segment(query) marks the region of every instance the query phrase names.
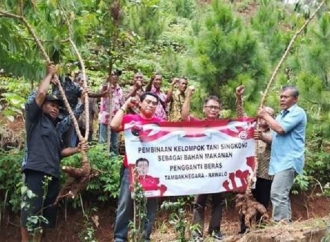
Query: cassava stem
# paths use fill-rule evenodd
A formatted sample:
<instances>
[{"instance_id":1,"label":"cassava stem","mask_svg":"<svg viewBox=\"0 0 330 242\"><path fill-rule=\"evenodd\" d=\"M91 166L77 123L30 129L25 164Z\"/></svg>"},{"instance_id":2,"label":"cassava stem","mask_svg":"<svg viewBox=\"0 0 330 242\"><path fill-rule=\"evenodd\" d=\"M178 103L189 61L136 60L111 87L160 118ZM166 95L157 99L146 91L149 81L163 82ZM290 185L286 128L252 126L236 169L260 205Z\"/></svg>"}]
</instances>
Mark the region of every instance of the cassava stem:
<instances>
[{"instance_id":1,"label":"cassava stem","mask_svg":"<svg viewBox=\"0 0 330 242\"><path fill-rule=\"evenodd\" d=\"M319 5L317 8L313 13L305 22L296 32L293 36L286 49L282 57L276 67L272 75L267 84L267 86L262 96L262 98L260 104L260 108L262 108L265 104L270 88L275 79L275 78L278 73L280 68L287 57L294 43L297 38L312 20L316 15L317 13L322 7L325 4L326 0L323 0ZM253 174L251 175L251 179L248 179L248 186L246 191L247 195L251 193L251 182L252 178L255 179L256 173L256 171L258 167L258 160L256 155L255 162L255 169L253 170ZM259 121L257 121L256 133L257 132L259 132ZM256 148L256 154L258 150L258 143L257 141Z\"/></svg>"},{"instance_id":2,"label":"cassava stem","mask_svg":"<svg viewBox=\"0 0 330 242\"><path fill-rule=\"evenodd\" d=\"M68 173L71 177L66 183L60 192L55 202L55 205L63 197L71 196L73 198L83 189L87 187L89 179L97 175L97 172L93 171L88 163L87 152L81 150L82 158L82 164L81 168L67 167L63 167L63 171ZM38 37L31 26L28 22L23 15L17 15L13 14L0 10L0 16L3 16L17 19L23 22L37 44L38 47L47 63L47 64L51 64L51 61L45 50ZM76 132L80 142L86 142L87 138L85 139L80 132L78 123L76 119L70 106L60 82L58 82L59 91L64 101L65 106L67 109L71 118ZM78 57L82 64L83 65L82 59L75 45L73 45L77 53L79 54ZM83 71L84 80L84 84L87 88L87 84L84 72ZM86 105L88 108L88 97L85 96ZM70 38L70 44L74 43ZM88 112L85 113L89 119ZM86 122L88 127L89 127L88 122ZM88 132L85 133L88 135Z\"/></svg>"},{"instance_id":3,"label":"cassava stem","mask_svg":"<svg viewBox=\"0 0 330 242\"><path fill-rule=\"evenodd\" d=\"M85 68L84 62L79 51L78 50L75 44L72 40L71 38L71 34L70 33L69 41L73 48L78 58L81 67L83 82L84 89L87 90L87 81L86 77ZM89 99L88 95L85 95L84 99L85 109L85 121L86 119L85 126L85 137L84 137L86 141L88 140L89 130L89 124L90 120L89 113ZM80 141L82 141L81 139Z\"/></svg>"},{"instance_id":4,"label":"cassava stem","mask_svg":"<svg viewBox=\"0 0 330 242\"><path fill-rule=\"evenodd\" d=\"M66 15L66 14L63 14L65 19L66 24L68 28L69 36L69 41L75 52L78 58L79 62L81 66L81 69L83 81L83 86L86 91L88 86L87 83L86 74L84 62L78 49L76 45L73 41L72 39L72 35L73 31L72 32L72 27ZM88 95L85 95L84 99L85 107L85 138L86 142L88 140L89 130L89 124L90 120L89 113L89 100ZM62 6L60 4L59 6L63 12L63 13L66 13L65 12ZM81 141L82 141L80 138L78 139Z\"/></svg>"},{"instance_id":5,"label":"cassava stem","mask_svg":"<svg viewBox=\"0 0 330 242\"><path fill-rule=\"evenodd\" d=\"M289 53L289 52L298 36L300 35L303 30L304 30L324 4L326 1L327 0L323 0L318 7L314 12L305 22L302 26L293 36L286 49L286 50L283 55L275 69L271 77L268 82L267 86L263 94L262 99L260 105L260 107L263 107L264 105L271 86L275 78L278 73L280 68L287 57Z\"/></svg>"},{"instance_id":6,"label":"cassava stem","mask_svg":"<svg viewBox=\"0 0 330 242\"><path fill-rule=\"evenodd\" d=\"M51 64L52 63L40 40L29 23L28 22L24 17L24 16L17 15L5 12L1 10L0 9L0 14L7 17L18 19L24 23L24 24L35 41L42 55L47 63L47 64ZM64 103L74 124L75 131L76 131L80 141L81 139L82 141L82 136L79 129L78 123L75 117L66 97L63 89L60 83L60 81L58 84L59 90L61 94L63 97Z\"/></svg>"}]
</instances>

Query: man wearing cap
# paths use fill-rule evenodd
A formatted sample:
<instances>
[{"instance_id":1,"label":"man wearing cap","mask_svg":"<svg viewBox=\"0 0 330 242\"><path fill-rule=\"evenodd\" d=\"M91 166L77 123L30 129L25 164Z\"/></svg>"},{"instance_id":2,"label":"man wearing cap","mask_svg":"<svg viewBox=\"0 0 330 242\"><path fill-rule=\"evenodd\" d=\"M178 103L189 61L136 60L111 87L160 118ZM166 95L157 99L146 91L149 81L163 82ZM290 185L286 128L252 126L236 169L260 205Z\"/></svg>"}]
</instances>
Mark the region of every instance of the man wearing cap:
<instances>
[{"instance_id":1,"label":"man wearing cap","mask_svg":"<svg viewBox=\"0 0 330 242\"><path fill-rule=\"evenodd\" d=\"M26 143L26 150L22 167L24 185L27 189L32 191L35 195L31 197L28 193L22 194L21 229L22 242L29 242L29 234L27 228L34 228L38 227L47 228L54 228L56 223L57 207L53 205L60 190L60 162L61 158L75 154L81 149L87 151L88 147L86 143L77 145L78 147L63 148L61 136L71 124L71 120L69 117L58 123L59 108L63 101L56 96L52 95L46 95L51 82L56 84L58 81L55 75L55 67L51 65L47 67L47 74L40 84L37 91L29 97L26 106L26 134L27 138ZM46 218L47 222L42 222L37 224L33 224L28 220L32 216L41 216ZM82 112L82 108L74 111L77 116ZM41 233L36 234L41 235Z\"/></svg>"}]
</instances>

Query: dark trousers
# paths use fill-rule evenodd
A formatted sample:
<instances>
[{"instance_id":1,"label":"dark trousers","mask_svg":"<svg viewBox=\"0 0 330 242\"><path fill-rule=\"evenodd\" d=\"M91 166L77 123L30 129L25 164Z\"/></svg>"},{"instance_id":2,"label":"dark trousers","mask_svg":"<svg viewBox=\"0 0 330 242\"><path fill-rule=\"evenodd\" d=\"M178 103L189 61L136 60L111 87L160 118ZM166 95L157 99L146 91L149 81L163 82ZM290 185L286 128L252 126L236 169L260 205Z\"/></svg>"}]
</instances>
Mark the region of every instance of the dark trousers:
<instances>
[{"instance_id":1,"label":"dark trousers","mask_svg":"<svg viewBox=\"0 0 330 242\"><path fill-rule=\"evenodd\" d=\"M270 201L270 194L272 182L272 180L268 180L263 178L257 178L256 185L256 189L252 190L252 193L256 200L258 202L264 206L267 209L269 205ZM261 218L261 214L259 212L256 217L256 221L259 222Z\"/></svg>"},{"instance_id":2,"label":"dark trousers","mask_svg":"<svg viewBox=\"0 0 330 242\"><path fill-rule=\"evenodd\" d=\"M212 194L207 194L197 195L195 199L194 211L193 220L193 224L198 224L199 226L199 232L201 236L203 234L204 226L205 209L208 196L212 196L212 207L211 216L209 224L208 233L211 234L214 232L220 232L220 227L222 216L222 206L223 204L222 193L216 193Z\"/></svg>"},{"instance_id":3,"label":"dark trousers","mask_svg":"<svg viewBox=\"0 0 330 242\"><path fill-rule=\"evenodd\" d=\"M269 180L262 178L257 177L256 185L255 189L252 190L252 193L257 202L258 202L264 206L267 209L269 205L270 201L270 194L272 182L272 180ZM241 232L245 233L246 228L244 220L245 220L244 214L241 218L240 224L241 226ZM258 211L256 217L256 222L259 223L261 219L261 215Z\"/></svg>"}]
</instances>

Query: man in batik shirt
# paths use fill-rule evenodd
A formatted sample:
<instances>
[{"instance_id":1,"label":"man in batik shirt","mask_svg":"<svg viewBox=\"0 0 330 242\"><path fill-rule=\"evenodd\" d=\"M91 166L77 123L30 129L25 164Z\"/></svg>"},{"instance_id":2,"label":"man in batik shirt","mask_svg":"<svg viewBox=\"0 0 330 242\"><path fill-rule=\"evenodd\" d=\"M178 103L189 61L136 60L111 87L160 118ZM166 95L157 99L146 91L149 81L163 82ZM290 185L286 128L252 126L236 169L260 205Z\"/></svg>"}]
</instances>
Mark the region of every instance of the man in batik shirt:
<instances>
[{"instance_id":1,"label":"man in batik shirt","mask_svg":"<svg viewBox=\"0 0 330 242\"><path fill-rule=\"evenodd\" d=\"M167 96L167 101L170 102L169 112L168 119L170 121L181 121L181 114L182 108L185 98L185 92L187 88L188 83L188 79L181 77L183 78L174 78L168 91ZM177 85L177 89L173 94L173 89L175 85Z\"/></svg>"},{"instance_id":2,"label":"man in batik shirt","mask_svg":"<svg viewBox=\"0 0 330 242\"><path fill-rule=\"evenodd\" d=\"M268 125L264 120L260 119L259 122L259 128L262 135L258 134L255 134L258 144L257 156L258 162L258 168L256 174L257 179L255 189L252 190L252 193L256 200L258 202L263 205L266 209L269 205L270 201L270 194L273 176L268 175L270 157L271 147L271 142L266 141L270 139L261 139L261 137L271 136L271 131ZM243 106L242 96L244 93L244 86L240 85L236 90L237 114L238 118L245 117L246 115ZM243 215L240 222L240 233L245 233L247 228L246 228ZM269 107L264 107L271 116L274 116L274 110ZM256 216L257 223L261 223L261 215L259 212Z\"/></svg>"}]
</instances>

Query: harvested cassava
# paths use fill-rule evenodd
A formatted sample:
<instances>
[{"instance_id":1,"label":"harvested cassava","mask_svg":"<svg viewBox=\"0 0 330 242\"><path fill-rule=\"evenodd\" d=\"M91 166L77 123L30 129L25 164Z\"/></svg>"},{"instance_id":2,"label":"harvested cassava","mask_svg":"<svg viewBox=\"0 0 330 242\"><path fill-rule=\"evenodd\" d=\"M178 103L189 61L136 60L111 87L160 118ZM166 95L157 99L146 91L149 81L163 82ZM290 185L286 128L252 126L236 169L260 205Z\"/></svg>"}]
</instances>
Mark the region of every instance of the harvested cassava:
<instances>
[{"instance_id":1,"label":"harvested cassava","mask_svg":"<svg viewBox=\"0 0 330 242\"><path fill-rule=\"evenodd\" d=\"M70 176L70 177L64 185L61 190L56 200L55 204L57 204L62 198L69 197L73 199L77 196L79 192L85 190L87 187L89 180L94 177L98 176L98 172L90 167L89 163L87 162L82 162L82 164L81 168L70 167L64 166L62 168L64 172Z\"/></svg>"},{"instance_id":2,"label":"harvested cassava","mask_svg":"<svg viewBox=\"0 0 330 242\"><path fill-rule=\"evenodd\" d=\"M235 199L236 209L238 209L240 215L245 217L245 221L244 222L246 227L248 228L252 228L253 222L256 221L256 216L258 212L260 213L264 221L268 220L268 216L266 208L261 204L256 201L254 197L250 194L237 194Z\"/></svg>"}]
</instances>

